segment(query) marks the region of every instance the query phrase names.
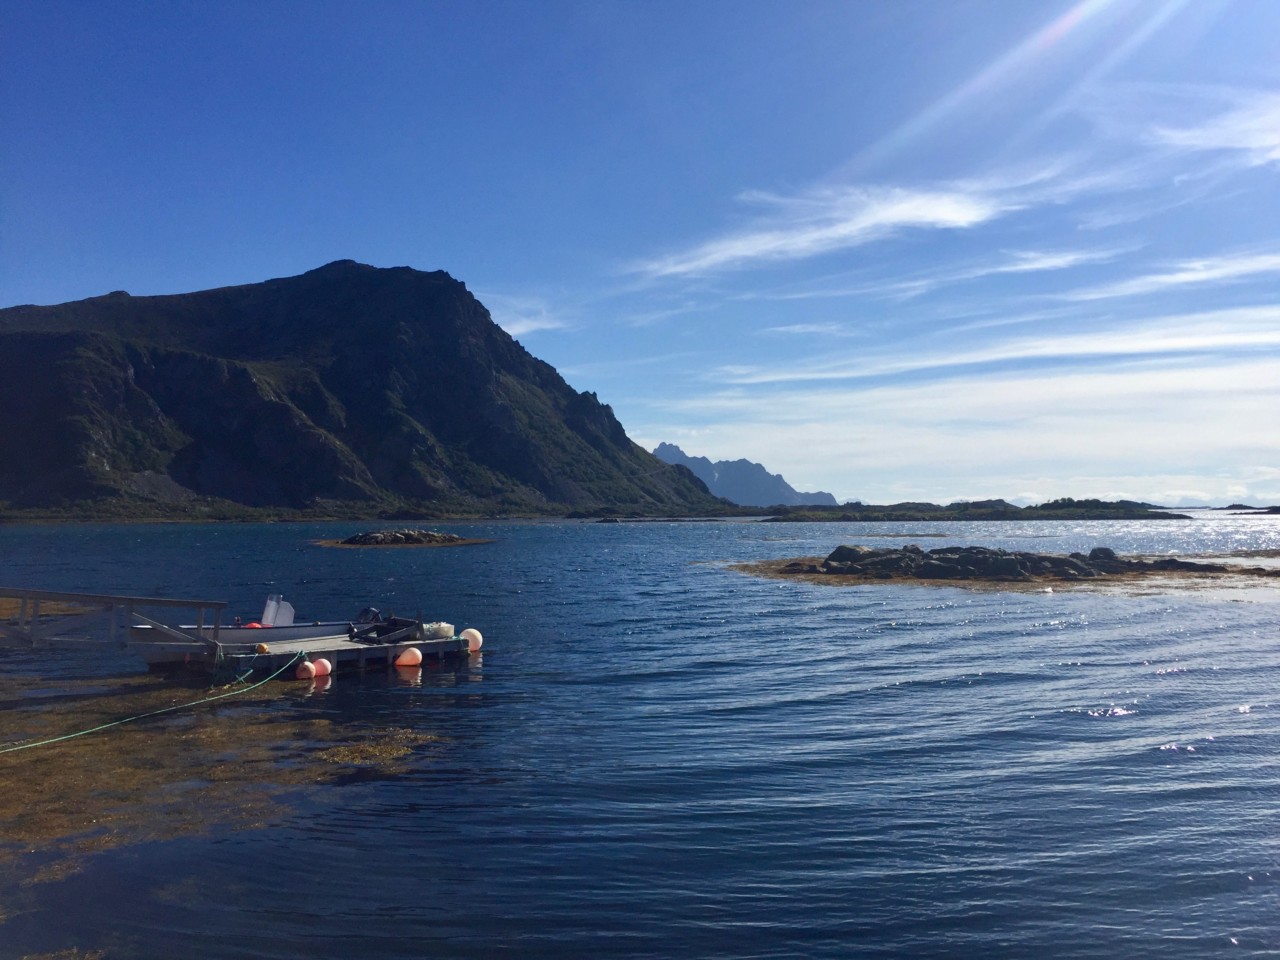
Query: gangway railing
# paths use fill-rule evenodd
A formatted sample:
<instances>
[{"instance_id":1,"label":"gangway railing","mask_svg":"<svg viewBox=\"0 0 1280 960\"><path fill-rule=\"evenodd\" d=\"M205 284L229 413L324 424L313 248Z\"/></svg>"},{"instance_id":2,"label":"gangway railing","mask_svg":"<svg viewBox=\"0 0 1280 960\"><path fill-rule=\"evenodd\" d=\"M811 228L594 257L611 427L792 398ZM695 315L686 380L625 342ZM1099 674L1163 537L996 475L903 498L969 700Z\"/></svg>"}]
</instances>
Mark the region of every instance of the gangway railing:
<instances>
[{"instance_id":1,"label":"gangway railing","mask_svg":"<svg viewBox=\"0 0 1280 960\"><path fill-rule=\"evenodd\" d=\"M227 601L218 601L61 592L21 588L0 587L0 599L17 600L17 610L0 616L0 644L33 647L58 644L108 641L124 649L128 645L130 628L141 623L172 639L218 649L222 614L227 605ZM194 633L140 612L138 608L178 608L196 611L197 623ZM86 621L94 616L107 618L109 626L106 637L83 634L69 635L68 624L85 627ZM120 630L121 612L126 622L124 636Z\"/></svg>"}]
</instances>

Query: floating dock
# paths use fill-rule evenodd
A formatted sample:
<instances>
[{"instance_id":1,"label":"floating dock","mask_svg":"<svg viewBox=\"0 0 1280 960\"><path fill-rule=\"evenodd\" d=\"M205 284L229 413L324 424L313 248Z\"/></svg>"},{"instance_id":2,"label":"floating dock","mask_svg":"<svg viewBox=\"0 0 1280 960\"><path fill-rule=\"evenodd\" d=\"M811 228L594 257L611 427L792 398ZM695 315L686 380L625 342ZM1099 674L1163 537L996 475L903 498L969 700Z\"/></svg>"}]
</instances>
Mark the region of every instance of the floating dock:
<instances>
[{"instance_id":1,"label":"floating dock","mask_svg":"<svg viewBox=\"0 0 1280 960\"><path fill-rule=\"evenodd\" d=\"M346 631L329 635L272 639L272 627L252 631L221 625L225 601L214 601L72 593L0 587L0 599L7 598L14 608L11 616L0 618L0 643L28 647L107 644L140 656L153 669L188 667L241 678L253 674L280 674L293 678L286 668L304 661L326 660L333 672L393 666L404 653L416 649L420 661L477 652L483 640L477 630L464 630L460 636L439 636L442 628L452 633L452 626L406 618L315 626ZM173 625L139 612L151 608L179 608L197 611L197 624L185 626Z\"/></svg>"},{"instance_id":2,"label":"floating dock","mask_svg":"<svg viewBox=\"0 0 1280 960\"><path fill-rule=\"evenodd\" d=\"M266 641L246 649L243 645L223 646L220 666L240 676L248 674L272 674L304 660L326 659L331 665L333 673L381 667L391 668L402 654L411 649L418 649L425 661L475 652L470 641L461 637L434 639L414 639L415 633L411 627L403 631L411 635L398 639L362 641L343 637L316 638L308 640ZM207 664L212 667L216 665L211 659Z\"/></svg>"}]
</instances>

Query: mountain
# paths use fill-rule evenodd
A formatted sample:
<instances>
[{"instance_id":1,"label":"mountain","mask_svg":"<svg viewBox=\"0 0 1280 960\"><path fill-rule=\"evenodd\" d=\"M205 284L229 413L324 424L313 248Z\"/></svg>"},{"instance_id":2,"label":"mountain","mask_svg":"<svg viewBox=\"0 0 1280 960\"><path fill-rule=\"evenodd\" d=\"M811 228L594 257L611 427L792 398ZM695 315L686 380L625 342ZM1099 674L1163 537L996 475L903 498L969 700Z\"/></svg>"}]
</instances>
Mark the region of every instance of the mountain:
<instances>
[{"instance_id":1,"label":"mountain","mask_svg":"<svg viewBox=\"0 0 1280 960\"><path fill-rule=\"evenodd\" d=\"M724 510L690 472L659 461L630 440L608 406L569 387L551 366L535 358L496 324L463 284L441 271L373 267L342 260L298 276L180 295L134 297L122 292L54 306L21 306L0 310L0 499L12 509L88 506L139 515L195 516L215 505L360 515L612 512L646 515Z\"/></svg>"},{"instance_id":2,"label":"mountain","mask_svg":"<svg viewBox=\"0 0 1280 960\"><path fill-rule=\"evenodd\" d=\"M704 457L690 457L678 446L661 442L653 452L655 457L667 463L685 466L706 485L713 494L743 506L774 506L823 505L836 506L837 502L833 494L822 492L805 493L796 491L779 474L770 474L761 464L744 460L713 462Z\"/></svg>"}]
</instances>

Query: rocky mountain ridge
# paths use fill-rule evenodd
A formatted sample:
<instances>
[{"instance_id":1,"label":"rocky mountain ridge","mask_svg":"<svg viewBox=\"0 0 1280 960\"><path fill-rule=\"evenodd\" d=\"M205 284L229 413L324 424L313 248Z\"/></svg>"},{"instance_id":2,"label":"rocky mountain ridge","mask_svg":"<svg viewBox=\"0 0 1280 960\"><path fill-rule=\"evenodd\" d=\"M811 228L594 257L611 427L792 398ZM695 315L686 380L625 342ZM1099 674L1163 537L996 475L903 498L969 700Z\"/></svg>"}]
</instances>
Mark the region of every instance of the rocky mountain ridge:
<instances>
[{"instance_id":1,"label":"rocky mountain ridge","mask_svg":"<svg viewBox=\"0 0 1280 960\"><path fill-rule=\"evenodd\" d=\"M551 514L575 511L644 515L724 510L689 471L662 463L631 441L609 407L591 393L579 393L495 324L464 284L446 274L338 261L298 276L181 295L134 297L122 292L54 306L22 306L0 310L0 502L19 509L85 504L170 516L193 516L215 504L327 514Z\"/></svg>"},{"instance_id":2,"label":"rocky mountain ridge","mask_svg":"<svg viewBox=\"0 0 1280 960\"><path fill-rule=\"evenodd\" d=\"M708 488L713 494L744 506L803 506L808 505L837 506L837 501L832 494L820 491L809 493L796 491L778 474L772 474L761 464L744 459L712 462L707 457L689 457L679 446L663 442L653 450L653 455L665 462L688 467Z\"/></svg>"}]
</instances>

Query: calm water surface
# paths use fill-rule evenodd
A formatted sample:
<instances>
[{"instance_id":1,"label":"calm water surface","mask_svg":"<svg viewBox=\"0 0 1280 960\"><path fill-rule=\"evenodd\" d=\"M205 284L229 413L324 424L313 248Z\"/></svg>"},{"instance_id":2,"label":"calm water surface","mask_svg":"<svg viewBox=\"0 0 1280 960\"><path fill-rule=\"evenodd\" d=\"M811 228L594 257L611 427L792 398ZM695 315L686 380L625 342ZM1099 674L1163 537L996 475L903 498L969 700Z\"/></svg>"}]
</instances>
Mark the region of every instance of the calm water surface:
<instances>
[{"instance_id":1,"label":"calm water surface","mask_svg":"<svg viewBox=\"0 0 1280 960\"><path fill-rule=\"evenodd\" d=\"M1197 957L1280 953L1280 605L1276 588L1141 595L982 591L894 585L839 589L751 578L727 569L726 562L824 554L841 542L938 546L955 541L1055 553L1108 545L1122 552L1179 553L1280 548L1280 519L1214 516L1164 523L880 525L686 524L503 524L441 527L497 542L454 550L352 551L313 545L370 525L0 526L0 583L57 589L230 599L236 611L255 614L267 592L282 591L305 618L349 617L365 604L484 630L483 657L410 686L379 675L339 677L327 693L280 706L362 724L383 722L442 736L414 753L405 772L298 793L288 815L260 830L227 830L106 851L60 882L0 888L0 959L78 947L127 958L672 957ZM0 674L136 670L130 661L52 664L3 650Z\"/></svg>"}]
</instances>

